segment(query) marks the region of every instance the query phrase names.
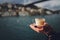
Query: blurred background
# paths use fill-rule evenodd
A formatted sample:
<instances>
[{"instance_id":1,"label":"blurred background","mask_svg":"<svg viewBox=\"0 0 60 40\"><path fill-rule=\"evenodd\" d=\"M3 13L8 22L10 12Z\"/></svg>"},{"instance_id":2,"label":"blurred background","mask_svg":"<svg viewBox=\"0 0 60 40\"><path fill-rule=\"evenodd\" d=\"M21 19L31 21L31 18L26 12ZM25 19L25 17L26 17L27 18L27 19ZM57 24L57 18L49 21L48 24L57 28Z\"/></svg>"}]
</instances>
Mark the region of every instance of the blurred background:
<instances>
[{"instance_id":1,"label":"blurred background","mask_svg":"<svg viewBox=\"0 0 60 40\"><path fill-rule=\"evenodd\" d=\"M30 24L35 22L34 19L37 18L45 18L47 23L53 27L51 28L55 29L53 30L57 32L55 33L57 33L55 38L56 40L60 40L60 0L0 0L0 40L47 40L48 39L46 35L39 33L36 32L32 30L29 26Z\"/></svg>"}]
</instances>

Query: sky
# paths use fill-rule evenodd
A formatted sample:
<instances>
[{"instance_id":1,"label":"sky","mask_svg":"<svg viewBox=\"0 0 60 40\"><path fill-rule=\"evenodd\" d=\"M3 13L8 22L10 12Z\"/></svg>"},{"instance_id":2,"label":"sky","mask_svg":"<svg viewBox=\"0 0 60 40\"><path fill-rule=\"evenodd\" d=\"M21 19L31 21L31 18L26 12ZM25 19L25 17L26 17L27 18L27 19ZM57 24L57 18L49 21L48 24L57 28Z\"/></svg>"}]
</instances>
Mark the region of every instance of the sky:
<instances>
[{"instance_id":1,"label":"sky","mask_svg":"<svg viewBox=\"0 0 60 40\"><path fill-rule=\"evenodd\" d=\"M0 0L0 3L6 3L4 2L13 3L20 3L21 4L25 1L23 0Z\"/></svg>"},{"instance_id":2,"label":"sky","mask_svg":"<svg viewBox=\"0 0 60 40\"><path fill-rule=\"evenodd\" d=\"M26 4L38 1L40 0L0 0L0 3L8 2L11 3L23 4Z\"/></svg>"},{"instance_id":3,"label":"sky","mask_svg":"<svg viewBox=\"0 0 60 40\"><path fill-rule=\"evenodd\" d=\"M24 4L29 4L37 1L41 1L39 0L24 0Z\"/></svg>"},{"instance_id":4,"label":"sky","mask_svg":"<svg viewBox=\"0 0 60 40\"><path fill-rule=\"evenodd\" d=\"M51 1L47 1L40 3L34 4L38 7L40 7L49 9L55 11L56 10L60 10L60 0L49 0Z\"/></svg>"}]
</instances>

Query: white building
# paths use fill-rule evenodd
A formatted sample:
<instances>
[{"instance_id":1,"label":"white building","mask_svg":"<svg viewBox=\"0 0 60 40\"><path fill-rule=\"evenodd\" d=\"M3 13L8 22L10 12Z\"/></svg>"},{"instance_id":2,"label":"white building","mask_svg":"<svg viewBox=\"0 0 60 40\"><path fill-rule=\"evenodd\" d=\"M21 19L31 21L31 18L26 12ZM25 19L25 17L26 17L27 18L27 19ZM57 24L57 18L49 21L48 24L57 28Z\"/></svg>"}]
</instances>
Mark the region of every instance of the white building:
<instances>
[{"instance_id":1,"label":"white building","mask_svg":"<svg viewBox=\"0 0 60 40\"><path fill-rule=\"evenodd\" d=\"M7 4L8 8L12 8L12 4L8 4L8 6Z\"/></svg>"}]
</instances>

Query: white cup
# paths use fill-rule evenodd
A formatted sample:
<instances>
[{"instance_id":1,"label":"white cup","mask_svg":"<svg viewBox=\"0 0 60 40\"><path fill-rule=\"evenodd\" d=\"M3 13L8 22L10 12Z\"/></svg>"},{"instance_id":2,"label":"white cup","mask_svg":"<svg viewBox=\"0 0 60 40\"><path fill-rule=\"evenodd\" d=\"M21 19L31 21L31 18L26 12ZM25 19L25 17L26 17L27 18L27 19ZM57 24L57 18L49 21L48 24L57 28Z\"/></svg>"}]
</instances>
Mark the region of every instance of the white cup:
<instances>
[{"instance_id":1,"label":"white cup","mask_svg":"<svg viewBox=\"0 0 60 40\"><path fill-rule=\"evenodd\" d=\"M45 19L43 18L35 18L35 22L36 26L40 26L44 25L45 21Z\"/></svg>"}]
</instances>

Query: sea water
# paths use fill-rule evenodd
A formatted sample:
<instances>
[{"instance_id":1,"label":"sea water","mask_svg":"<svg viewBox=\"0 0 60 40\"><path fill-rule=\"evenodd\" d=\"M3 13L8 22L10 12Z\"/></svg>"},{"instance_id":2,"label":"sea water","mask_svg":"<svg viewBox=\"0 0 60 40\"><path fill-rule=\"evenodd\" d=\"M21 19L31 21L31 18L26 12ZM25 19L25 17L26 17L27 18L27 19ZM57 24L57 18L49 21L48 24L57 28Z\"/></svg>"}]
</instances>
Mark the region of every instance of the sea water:
<instances>
[{"instance_id":1,"label":"sea water","mask_svg":"<svg viewBox=\"0 0 60 40\"><path fill-rule=\"evenodd\" d=\"M41 18L41 17L46 19L46 22L50 25L51 25L53 29L57 32L60 32L60 14L54 14L52 15L39 16L26 16L12 17L0 17L0 40L46 40L47 38L44 34L40 33L38 33L32 30L29 26L31 23L34 23L34 19L37 18Z\"/></svg>"}]
</instances>

